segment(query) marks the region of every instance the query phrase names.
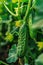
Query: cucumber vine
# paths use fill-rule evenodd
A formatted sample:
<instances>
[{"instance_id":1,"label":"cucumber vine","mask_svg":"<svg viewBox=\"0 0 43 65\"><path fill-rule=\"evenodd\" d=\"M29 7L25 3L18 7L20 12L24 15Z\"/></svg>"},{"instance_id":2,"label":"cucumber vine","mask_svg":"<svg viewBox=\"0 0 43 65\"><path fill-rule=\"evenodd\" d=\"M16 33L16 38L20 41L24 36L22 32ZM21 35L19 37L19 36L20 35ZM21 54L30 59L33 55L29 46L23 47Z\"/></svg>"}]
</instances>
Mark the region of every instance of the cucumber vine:
<instances>
[{"instance_id":1,"label":"cucumber vine","mask_svg":"<svg viewBox=\"0 0 43 65\"><path fill-rule=\"evenodd\" d=\"M33 60L38 56L36 56L37 53L35 54L36 49L38 51L37 49L38 47L37 46L40 46L40 44L38 45L36 44L38 42L36 41L36 35L38 32L36 31L37 30L37 28L42 28L43 27L43 23L41 27L41 22L38 23L37 21L35 24L33 24L34 23L34 19L36 22L37 18L35 19L36 14L38 16L37 13L39 14L39 12L37 12L38 9L37 9L37 6L35 6L36 5L36 0L26 0L26 3L25 3L25 0L16 0L14 2L16 2L17 5L14 4L13 2L14 5L13 5L14 8L13 8L13 11L12 11L12 8L11 9L9 9L8 5L6 5L5 1L2 2L2 3L5 9L7 10L5 12L7 11L8 13L7 16L9 17L10 20L6 20L2 22L1 18L0 18L1 22L0 21L1 25L0 25L0 31L1 31L2 24L5 23L7 26L6 27L7 27L7 32L5 32L6 33L4 37L4 41L5 41L5 46L9 41L10 43L16 43L14 45L12 45L11 49L9 50L8 58L6 60L9 63L15 63L17 60L19 60L19 63L20 65L32 65L29 60L29 59ZM5 65L9 65L1 61L1 63L5 64ZM32 48L30 43L32 42L33 47ZM18 38L16 40L14 40L15 39L15 36ZM40 47L41 50L43 48L43 45L41 45L42 46L42 48ZM34 65L34 62L32 61L31 61L33 64ZM8 16L10 14L11 17ZM35 45L37 48L35 49ZM24 10L24 13L23 13L23 10ZM3 43L2 43L2 46L3 46ZM14 6L16 6L16 8ZM17 11L15 9L17 9ZM40 25L38 26L38 24ZM35 49L35 51L33 51ZM22 2L22 1L24 1ZM13 11L15 11L13 12ZM24 14L22 15L22 14ZM14 18L12 19L12 18ZM41 19L43 21L43 20ZM15 42L15 41L17 41ZM34 55L36 55L34 56ZM13 0L12 0L13 1ZM11 3L12 4L12 3ZM12 5L11 5L12 6ZM8 18L7 19L8 19ZM0 35L1 36L1 35ZM5 37L6 36L6 37ZM1 45L1 44L0 45Z\"/></svg>"}]
</instances>

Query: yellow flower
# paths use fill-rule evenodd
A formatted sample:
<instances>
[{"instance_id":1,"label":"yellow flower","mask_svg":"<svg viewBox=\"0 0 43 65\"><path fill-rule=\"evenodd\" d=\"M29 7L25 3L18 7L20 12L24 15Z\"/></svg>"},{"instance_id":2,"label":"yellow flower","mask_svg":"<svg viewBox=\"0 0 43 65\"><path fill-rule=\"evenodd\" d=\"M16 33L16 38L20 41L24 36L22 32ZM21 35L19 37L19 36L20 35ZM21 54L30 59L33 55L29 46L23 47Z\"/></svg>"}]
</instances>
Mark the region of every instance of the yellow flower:
<instances>
[{"instance_id":1,"label":"yellow flower","mask_svg":"<svg viewBox=\"0 0 43 65\"><path fill-rule=\"evenodd\" d=\"M16 3L18 1L16 0L12 0L13 3Z\"/></svg>"},{"instance_id":2,"label":"yellow flower","mask_svg":"<svg viewBox=\"0 0 43 65\"><path fill-rule=\"evenodd\" d=\"M43 49L43 42L37 42L37 46L39 47L39 50Z\"/></svg>"},{"instance_id":3,"label":"yellow flower","mask_svg":"<svg viewBox=\"0 0 43 65\"><path fill-rule=\"evenodd\" d=\"M29 0L12 0L12 3L15 3L19 1L22 2L27 2Z\"/></svg>"},{"instance_id":4,"label":"yellow flower","mask_svg":"<svg viewBox=\"0 0 43 65\"><path fill-rule=\"evenodd\" d=\"M22 23L21 23L20 19L19 21L15 21L15 25L16 27L20 27Z\"/></svg>"},{"instance_id":5,"label":"yellow flower","mask_svg":"<svg viewBox=\"0 0 43 65\"><path fill-rule=\"evenodd\" d=\"M13 4L14 3L18 2L18 0L12 0ZM22 0L19 1L22 2Z\"/></svg>"},{"instance_id":6,"label":"yellow flower","mask_svg":"<svg viewBox=\"0 0 43 65\"><path fill-rule=\"evenodd\" d=\"M5 40L12 42L13 38L13 35L11 33L7 32L6 35Z\"/></svg>"}]
</instances>

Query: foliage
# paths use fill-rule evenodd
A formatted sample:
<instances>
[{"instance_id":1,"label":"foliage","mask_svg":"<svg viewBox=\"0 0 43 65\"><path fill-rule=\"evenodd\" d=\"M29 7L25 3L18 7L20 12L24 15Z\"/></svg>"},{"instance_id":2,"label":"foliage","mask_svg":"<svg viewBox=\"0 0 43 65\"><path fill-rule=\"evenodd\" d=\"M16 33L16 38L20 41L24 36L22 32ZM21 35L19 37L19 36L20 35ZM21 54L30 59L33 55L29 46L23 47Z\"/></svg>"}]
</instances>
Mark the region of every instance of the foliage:
<instances>
[{"instance_id":1,"label":"foliage","mask_svg":"<svg viewBox=\"0 0 43 65\"><path fill-rule=\"evenodd\" d=\"M40 55L39 55L38 59L35 60L35 65L43 65L43 53Z\"/></svg>"},{"instance_id":2,"label":"foliage","mask_svg":"<svg viewBox=\"0 0 43 65\"><path fill-rule=\"evenodd\" d=\"M43 65L43 52L42 54L43 50L43 0L2 0L4 1L0 0L0 53L2 53L4 51L3 47L7 48L5 47L8 46L8 49L6 50L8 57L7 57L4 59L8 62L3 62L3 58L2 61L0 59L0 64L2 64L6 65L11 64L12 65L18 61L18 64L21 65L21 64L24 65L40 65L38 64L42 65L41 64ZM1 51L2 49L3 51ZM21 62L20 60L21 58Z\"/></svg>"},{"instance_id":3,"label":"foliage","mask_svg":"<svg viewBox=\"0 0 43 65\"><path fill-rule=\"evenodd\" d=\"M7 62L12 63L12 62L16 62L16 61L18 58L16 52L16 45L13 45L11 49L9 51L9 57L7 58Z\"/></svg>"}]
</instances>

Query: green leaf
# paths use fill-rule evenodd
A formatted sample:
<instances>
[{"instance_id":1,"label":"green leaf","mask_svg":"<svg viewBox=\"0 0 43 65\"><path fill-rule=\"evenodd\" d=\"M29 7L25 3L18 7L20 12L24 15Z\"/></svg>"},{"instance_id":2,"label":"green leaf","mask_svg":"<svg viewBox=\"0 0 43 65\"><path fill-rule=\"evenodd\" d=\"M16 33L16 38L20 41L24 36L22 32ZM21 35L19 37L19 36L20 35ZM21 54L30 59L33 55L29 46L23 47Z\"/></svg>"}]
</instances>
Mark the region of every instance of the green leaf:
<instances>
[{"instance_id":1,"label":"green leaf","mask_svg":"<svg viewBox=\"0 0 43 65\"><path fill-rule=\"evenodd\" d=\"M39 29L43 28L43 13L39 12L39 13L36 12L35 16L34 16L32 28L35 29Z\"/></svg>"},{"instance_id":2,"label":"green leaf","mask_svg":"<svg viewBox=\"0 0 43 65\"><path fill-rule=\"evenodd\" d=\"M40 10L41 11L43 11L43 0L36 0L36 8Z\"/></svg>"},{"instance_id":3,"label":"green leaf","mask_svg":"<svg viewBox=\"0 0 43 65\"><path fill-rule=\"evenodd\" d=\"M24 65L30 65L26 63L25 63Z\"/></svg>"},{"instance_id":4,"label":"green leaf","mask_svg":"<svg viewBox=\"0 0 43 65\"><path fill-rule=\"evenodd\" d=\"M23 56L25 54L27 45L28 44L27 39L28 41L28 28L26 23L24 22L22 26L20 27L19 34L18 42L17 51L18 56Z\"/></svg>"},{"instance_id":5,"label":"green leaf","mask_svg":"<svg viewBox=\"0 0 43 65\"><path fill-rule=\"evenodd\" d=\"M36 9L35 13L36 12L34 17L33 24L32 28L35 29L39 29L43 28L43 0L36 0L36 4L35 5Z\"/></svg>"},{"instance_id":6,"label":"green leaf","mask_svg":"<svg viewBox=\"0 0 43 65\"><path fill-rule=\"evenodd\" d=\"M35 60L35 65L43 65L43 53L37 57L39 58Z\"/></svg>"},{"instance_id":7,"label":"green leaf","mask_svg":"<svg viewBox=\"0 0 43 65\"><path fill-rule=\"evenodd\" d=\"M43 19L39 20L41 19L37 20L37 21L33 23L32 28L35 29L39 29L43 28Z\"/></svg>"},{"instance_id":8,"label":"green leaf","mask_svg":"<svg viewBox=\"0 0 43 65\"><path fill-rule=\"evenodd\" d=\"M13 45L11 49L9 51L8 57L9 56L7 59L8 64L9 63L16 62L16 61L18 58L16 52L16 45Z\"/></svg>"}]
</instances>

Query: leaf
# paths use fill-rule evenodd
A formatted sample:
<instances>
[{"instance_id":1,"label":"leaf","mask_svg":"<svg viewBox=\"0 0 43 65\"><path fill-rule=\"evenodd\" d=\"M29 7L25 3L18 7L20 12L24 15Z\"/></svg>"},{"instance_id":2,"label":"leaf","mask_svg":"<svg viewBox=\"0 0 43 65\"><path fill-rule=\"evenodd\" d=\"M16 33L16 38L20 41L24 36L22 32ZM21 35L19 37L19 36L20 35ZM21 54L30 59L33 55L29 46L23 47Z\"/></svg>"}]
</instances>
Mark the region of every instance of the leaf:
<instances>
[{"instance_id":1,"label":"leaf","mask_svg":"<svg viewBox=\"0 0 43 65\"><path fill-rule=\"evenodd\" d=\"M43 11L43 0L36 0L36 8L40 10L41 11Z\"/></svg>"},{"instance_id":2,"label":"leaf","mask_svg":"<svg viewBox=\"0 0 43 65\"><path fill-rule=\"evenodd\" d=\"M4 46L8 43L5 42L2 42L1 41L0 46Z\"/></svg>"},{"instance_id":3,"label":"leaf","mask_svg":"<svg viewBox=\"0 0 43 65\"><path fill-rule=\"evenodd\" d=\"M38 45L40 51L41 50L43 49L43 42L37 42L37 47Z\"/></svg>"},{"instance_id":4,"label":"leaf","mask_svg":"<svg viewBox=\"0 0 43 65\"><path fill-rule=\"evenodd\" d=\"M33 29L39 29L43 28L43 19L41 20L39 20L35 22L32 26Z\"/></svg>"},{"instance_id":5,"label":"leaf","mask_svg":"<svg viewBox=\"0 0 43 65\"><path fill-rule=\"evenodd\" d=\"M38 56L38 57L35 61L35 65L43 65L43 52L42 54Z\"/></svg>"},{"instance_id":6,"label":"leaf","mask_svg":"<svg viewBox=\"0 0 43 65\"><path fill-rule=\"evenodd\" d=\"M10 48L7 60L8 63L16 62L16 61L18 58L16 52L16 45L13 45L11 49Z\"/></svg>"},{"instance_id":7,"label":"leaf","mask_svg":"<svg viewBox=\"0 0 43 65\"><path fill-rule=\"evenodd\" d=\"M17 49L17 53L19 57L24 55L26 51L26 49L28 42L27 43L28 37L28 28L26 23L24 22L22 26L20 27L19 34L18 42Z\"/></svg>"},{"instance_id":8,"label":"leaf","mask_svg":"<svg viewBox=\"0 0 43 65\"><path fill-rule=\"evenodd\" d=\"M33 22L33 24L32 28L35 29L39 29L43 28L43 0L36 0L36 5L35 3L36 10Z\"/></svg>"},{"instance_id":9,"label":"leaf","mask_svg":"<svg viewBox=\"0 0 43 65\"><path fill-rule=\"evenodd\" d=\"M25 65L30 65L26 63L25 63Z\"/></svg>"},{"instance_id":10,"label":"leaf","mask_svg":"<svg viewBox=\"0 0 43 65\"><path fill-rule=\"evenodd\" d=\"M33 22L32 28L35 29L39 29L43 28L43 15L40 15L41 13L38 14L37 12L34 17Z\"/></svg>"}]
</instances>

